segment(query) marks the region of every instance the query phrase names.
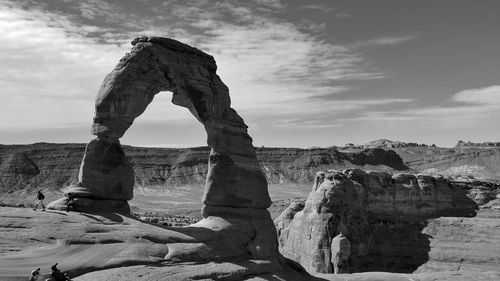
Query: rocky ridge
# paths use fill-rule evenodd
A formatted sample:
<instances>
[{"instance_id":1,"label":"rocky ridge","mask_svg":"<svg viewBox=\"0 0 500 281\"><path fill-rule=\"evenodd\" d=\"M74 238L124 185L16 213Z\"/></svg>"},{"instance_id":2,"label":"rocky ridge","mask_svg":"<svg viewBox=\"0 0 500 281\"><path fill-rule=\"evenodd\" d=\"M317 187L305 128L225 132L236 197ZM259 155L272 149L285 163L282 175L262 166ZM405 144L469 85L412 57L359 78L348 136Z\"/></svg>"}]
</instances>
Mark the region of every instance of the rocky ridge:
<instances>
[{"instance_id":1,"label":"rocky ridge","mask_svg":"<svg viewBox=\"0 0 500 281\"><path fill-rule=\"evenodd\" d=\"M500 142L485 142L475 143L468 141L459 140L455 146L456 147L500 147Z\"/></svg>"},{"instance_id":2,"label":"rocky ridge","mask_svg":"<svg viewBox=\"0 0 500 281\"><path fill-rule=\"evenodd\" d=\"M389 149L394 148L398 148L417 147L426 147L429 145L425 144L421 144L409 142L395 141L390 140L386 139L378 139L361 145L361 147L366 148L389 148ZM348 145L351 146L357 146L355 145ZM436 146L434 145L430 145L434 147Z\"/></svg>"}]
</instances>

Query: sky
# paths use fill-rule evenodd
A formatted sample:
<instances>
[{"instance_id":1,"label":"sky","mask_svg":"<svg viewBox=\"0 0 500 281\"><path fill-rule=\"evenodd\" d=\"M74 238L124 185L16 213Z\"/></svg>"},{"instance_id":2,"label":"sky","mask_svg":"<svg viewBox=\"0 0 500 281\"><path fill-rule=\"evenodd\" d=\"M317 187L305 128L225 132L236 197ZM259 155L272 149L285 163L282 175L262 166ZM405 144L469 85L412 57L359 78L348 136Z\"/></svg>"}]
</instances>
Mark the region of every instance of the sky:
<instances>
[{"instance_id":1,"label":"sky","mask_svg":"<svg viewBox=\"0 0 500 281\"><path fill-rule=\"evenodd\" d=\"M381 138L451 147L459 140L478 142L500 140L500 1L490 0L364 0L288 0L195 1L179 0L158 1L152 0L0 0L0 144L24 144L40 142L71 143L86 143L93 137L90 133L96 95L105 75L111 71L122 56L131 49L130 43L134 38L145 35L174 38L213 55L218 65L217 73L229 88L233 108L244 118L255 146L278 147L324 147L349 143L361 144ZM182 147L206 145L206 134L202 126L187 110L171 103L171 92L162 92L157 95L144 114L139 117L121 140L122 144L141 146Z\"/></svg>"}]
</instances>

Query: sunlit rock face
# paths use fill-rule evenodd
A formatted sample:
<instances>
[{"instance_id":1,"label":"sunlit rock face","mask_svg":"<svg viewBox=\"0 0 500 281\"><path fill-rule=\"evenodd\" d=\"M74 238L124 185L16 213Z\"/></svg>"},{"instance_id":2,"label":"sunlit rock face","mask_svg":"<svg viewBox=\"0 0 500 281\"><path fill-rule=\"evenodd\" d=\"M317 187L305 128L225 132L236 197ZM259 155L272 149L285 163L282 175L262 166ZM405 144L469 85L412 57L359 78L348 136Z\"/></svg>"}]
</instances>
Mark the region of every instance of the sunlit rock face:
<instances>
[{"instance_id":1,"label":"sunlit rock face","mask_svg":"<svg viewBox=\"0 0 500 281\"><path fill-rule=\"evenodd\" d=\"M96 100L94 120L91 131L97 138L92 140L88 145L81 165L78 183L66 192L80 198L92 198L98 200L130 200L133 195L134 178L132 165L122 151L119 140L137 117L143 113L155 95L161 91L173 92L172 103L185 107L203 124L207 133L207 142L211 149L208 164L208 171L203 200L205 207L204 213L207 217L215 207L246 208L266 209L271 203L267 189L267 182L257 160L251 137L247 134L247 127L240 116L230 106L229 90L216 73L217 66L213 57L197 49L171 39L156 37L142 37L134 40L132 50L123 57L113 71L106 76L101 86Z\"/></svg>"},{"instance_id":2,"label":"sunlit rock face","mask_svg":"<svg viewBox=\"0 0 500 281\"><path fill-rule=\"evenodd\" d=\"M317 173L313 188L306 201L303 209L299 210L300 205L294 203L274 222L278 229L280 252L286 257L298 262L309 272L333 273L333 266L331 259L331 240L341 232L351 241L351 251L348 263L348 270L352 272L375 271L412 272L428 260L429 238L421 231L427 224L426 219L443 216L473 216L477 208L477 204L466 196L466 191L453 185L443 178L436 178L424 175L397 174L393 175L381 172L367 172L357 169L350 169L342 171L325 171Z\"/></svg>"}]
</instances>

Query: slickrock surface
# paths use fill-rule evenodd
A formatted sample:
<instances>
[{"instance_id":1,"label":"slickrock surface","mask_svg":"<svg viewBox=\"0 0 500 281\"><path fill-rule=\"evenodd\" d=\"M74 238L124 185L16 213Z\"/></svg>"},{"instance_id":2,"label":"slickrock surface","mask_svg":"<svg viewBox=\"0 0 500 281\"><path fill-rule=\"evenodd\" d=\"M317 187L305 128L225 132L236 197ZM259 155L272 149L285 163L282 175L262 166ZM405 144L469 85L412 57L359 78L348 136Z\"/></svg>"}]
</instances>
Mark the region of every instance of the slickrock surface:
<instances>
[{"instance_id":1,"label":"slickrock surface","mask_svg":"<svg viewBox=\"0 0 500 281\"><path fill-rule=\"evenodd\" d=\"M303 209L299 211L293 206L285 211L288 215L279 218L274 222L278 227L280 247L280 252L285 256L300 263L308 272L331 273L332 267L330 260L330 245L332 238L342 231L351 240L351 255L350 260L351 272L370 271L412 272L429 259L428 253L430 249L429 235L421 232L427 224L426 219L444 216L474 216L478 205L466 196L465 190L451 185L443 178L438 178L422 175L397 174L393 175L377 172L365 172L361 170L351 169L342 172L338 171L318 172L312 191L309 195Z\"/></svg>"},{"instance_id":2,"label":"slickrock surface","mask_svg":"<svg viewBox=\"0 0 500 281\"><path fill-rule=\"evenodd\" d=\"M464 262L461 267L445 262L430 264L432 268L421 268L417 274L405 274L378 272L369 272L337 275L329 274L316 274L316 279L303 274L299 274L292 269L276 267L267 260L251 259L244 255L239 257L208 256L186 252L195 261L185 262L165 257L181 256L176 245L191 244L194 239L208 240L226 239L225 246L239 248L238 244L232 244L237 238L245 233L229 231L224 234L213 233L208 227L201 231L196 232L193 228L165 227L143 223L133 217L110 213L83 213L54 211L34 212L29 209L0 207L0 281L25 281L32 270L40 266L44 281L50 273L50 266L58 261L60 268L76 281L108 281L211 280L215 279L226 280L324 280L347 281L352 280L417 281L445 280L482 281L500 280L500 272ZM453 220L445 235L437 234L431 242L432 246L448 240L448 244L443 247L448 255L452 253L464 256L464 252L457 252L462 245L450 243L454 236L453 225L460 225L457 220ZM466 250L473 250L486 235L498 234L499 225L490 223L484 224L480 235L476 239L477 244L473 244ZM462 233L467 233L468 238L474 235L476 230L470 227L462 229ZM471 253L473 258L487 247L480 247ZM469 225L474 218L467 218L462 224ZM498 243L488 245L498 249ZM427 270L443 270L447 271L431 272ZM489 256L498 258L498 254ZM432 256L438 255L431 252Z\"/></svg>"},{"instance_id":3,"label":"slickrock surface","mask_svg":"<svg viewBox=\"0 0 500 281\"><path fill-rule=\"evenodd\" d=\"M276 280L307 280L307 275L300 274L289 268L282 267L277 260L253 258L254 253L248 252L248 244L261 245L259 233L255 233L254 227L269 231L272 236L274 231L261 223L258 217L251 221L245 218L234 218L208 217L193 225L186 227L165 227L141 222L135 217L116 213L47 211L32 211L31 209L2 207L0 219L0 280L26 280L32 269L40 267L45 281L50 273L50 266L58 261L61 270L69 273L70 277L81 276L72 280L85 280L100 281L119 280L123 281L134 280L189 280L212 279L239 280L262 276ZM271 249L273 245L262 245Z\"/></svg>"},{"instance_id":4,"label":"slickrock surface","mask_svg":"<svg viewBox=\"0 0 500 281\"><path fill-rule=\"evenodd\" d=\"M331 274L315 274L320 280L343 281L447 281L445 280L454 281L485 281L498 280L500 277L500 272L496 271L444 271L440 272L409 274L402 274L382 272L369 272L350 274L341 274L337 275Z\"/></svg>"}]
</instances>

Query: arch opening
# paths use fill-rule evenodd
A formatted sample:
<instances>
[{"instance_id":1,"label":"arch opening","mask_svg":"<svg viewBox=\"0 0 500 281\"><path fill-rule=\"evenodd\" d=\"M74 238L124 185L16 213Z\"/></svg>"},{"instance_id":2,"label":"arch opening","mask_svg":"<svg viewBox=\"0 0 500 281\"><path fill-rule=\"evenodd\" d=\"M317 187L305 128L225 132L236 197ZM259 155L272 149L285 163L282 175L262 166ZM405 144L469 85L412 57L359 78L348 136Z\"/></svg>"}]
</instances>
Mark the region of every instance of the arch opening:
<instances>
[{"instance_id":1,"label":"arch opening","mask_svg":"<svg viewBox=\"0 0 500 281\"><path fill-rule=\"evenodd\" d=\"M175 148L182 148L206 146L206 135L203 125L197 120L193 116L186 108L175 105L171 101L173 93L166 91L162 91L155 95L153 100L142 115L138 117L120 140L122 144L140 147Z\"/></svg>"}]
</instances>

